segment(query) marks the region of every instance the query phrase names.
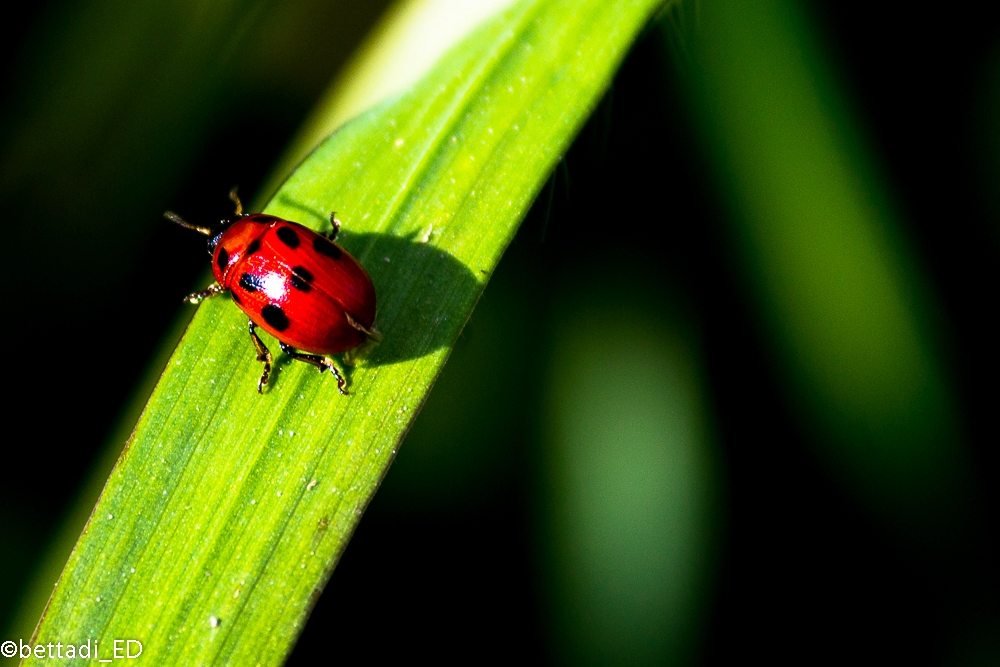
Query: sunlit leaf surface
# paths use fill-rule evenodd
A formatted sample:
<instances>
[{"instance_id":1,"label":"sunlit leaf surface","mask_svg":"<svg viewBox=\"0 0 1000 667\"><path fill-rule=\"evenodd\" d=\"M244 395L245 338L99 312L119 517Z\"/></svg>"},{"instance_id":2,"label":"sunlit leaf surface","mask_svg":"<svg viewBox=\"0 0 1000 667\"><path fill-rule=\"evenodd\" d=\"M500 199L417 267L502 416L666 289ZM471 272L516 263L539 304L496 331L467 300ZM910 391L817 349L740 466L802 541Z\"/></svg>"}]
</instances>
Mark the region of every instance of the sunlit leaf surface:
<instances>
[{"instance_id":1,"label":"sunlit leaf surface","mask_svg":"<svg viewBox=\"0 0 1000 667\"><path fill-rule=\"evenodd\" d=\"M173 355L66 568L35 639L36 643L98 641L106 658L116 638L142 641L142 660L154 664L278 664L284 659L503 251L551 169L587 117L631 43L659 3L651 0L618 3L523 1L485 25L405 95L370 112L341 129L305 161L268 204L267 211L322 230L334 209L345 225L340 240L369 270L378 292L378 326L385 340L367 362L348 373L352 396L340 397L332 380L304 364L279 362L267 393L255 394L260 367L252 357L245 316L225 297L204 302Z\"/></svg>"}]
</instances>

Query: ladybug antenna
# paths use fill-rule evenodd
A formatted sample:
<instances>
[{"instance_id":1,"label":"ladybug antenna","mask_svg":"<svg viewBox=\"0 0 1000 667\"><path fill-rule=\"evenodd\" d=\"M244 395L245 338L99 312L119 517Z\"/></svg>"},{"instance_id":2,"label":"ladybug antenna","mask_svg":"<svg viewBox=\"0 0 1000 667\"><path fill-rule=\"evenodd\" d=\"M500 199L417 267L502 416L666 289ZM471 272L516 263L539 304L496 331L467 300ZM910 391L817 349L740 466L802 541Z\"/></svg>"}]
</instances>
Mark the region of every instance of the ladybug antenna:
<instances>
[{"instance_id":1,"label":"ladybug antenna","mask_svg":"<svg viewBox=\"0 0 1000 667\"><path fill-rule=\"evenodd\" d=\"M235 213L237 217L241 217L243 214L243 209L241 201L237 193L238 186L234 186L229 193L229 199L234 203L235 207Z\"/></svg>"},{"instance_id":2,"label":"ladybug antenna","mask_svg":"<svg viewBox=\"0 0 1000 667\"><path fill-rule=\"evenodd\" d=\"M164 217L185 228L193 230L205 236L212 236L213 234L212 230L206 227L196 226L185 221L178 215L170 211L164 212Z\"/></svg>"}]
</instances>

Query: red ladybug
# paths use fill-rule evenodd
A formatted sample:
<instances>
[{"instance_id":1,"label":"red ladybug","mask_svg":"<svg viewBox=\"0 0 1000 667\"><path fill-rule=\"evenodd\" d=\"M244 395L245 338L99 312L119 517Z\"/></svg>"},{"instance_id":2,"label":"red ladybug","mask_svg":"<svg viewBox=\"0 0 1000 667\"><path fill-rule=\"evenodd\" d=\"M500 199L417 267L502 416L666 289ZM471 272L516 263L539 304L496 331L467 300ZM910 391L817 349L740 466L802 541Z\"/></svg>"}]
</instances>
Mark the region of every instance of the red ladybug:
<instances>
[{"instance_id":1,"label":"red ladybug","mask_svg":"<svg viewBox=\"0 0 1000 667\"><path fill-rule=\"evenodd\" d=\"M339 392L347 395L346 383L338 368L325 355L341 353L363 345L365 350L377 344L382 337L374 330L376 296L372 281L362 266L345 250L334 242L341 225L331 213L332 230L326 237L297 223L266 214L244 214L235 189L229 193L236 207L236 218L222 222L221 230L191 225L172 212L166 212L165 217L178 224L208 236L215 282L205 290L189 295L185 300L194 303L229 290L233 300L249 317L249 332L259 361L263 362L264 368L257 390L261 394L271 372L272 355L256 332L258 325L277 339L282 350L291 357L317 367L321 372L328 369L336 376Z\"/></svg>"}]
</instances>

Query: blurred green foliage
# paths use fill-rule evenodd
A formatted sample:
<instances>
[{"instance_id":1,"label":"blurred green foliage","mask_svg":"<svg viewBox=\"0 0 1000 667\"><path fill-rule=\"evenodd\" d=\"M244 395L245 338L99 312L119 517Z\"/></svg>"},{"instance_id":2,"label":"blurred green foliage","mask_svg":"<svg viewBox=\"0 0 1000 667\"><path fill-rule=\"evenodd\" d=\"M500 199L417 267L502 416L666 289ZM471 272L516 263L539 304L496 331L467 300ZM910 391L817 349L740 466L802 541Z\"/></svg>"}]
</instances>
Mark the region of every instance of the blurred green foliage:
<instances>
[{"instance_id":1,"label":"blurred green foliage","mask_svg":"<svg viewBox=\"0 0 1000 667\"><path fill-rule=\"evenodd\" d=\"M554 335L545 408L548 458L544 488L548 504L545 530L551 550L548 575L556 647L564 665L667 665L691 663L703 640L704 606L715 561L712 553L719 517L712 514L718 486L715 457L707 430L702 372L684 316L656 311L640 283L594 285L577 309L566 303Z\"/></svg>"},{"instance_id":2,"label":"blurred green foliage","mask_svg":"<svg viewBox=\"0 0 1000 667\"><path fill-rule=\"evenodd\" d=\"M969 508L965 504L971 477L934 326L934 301L916 264L874 161L858 135L846 102L795 4L777 1L748 4L721 0L705 7L695 48L699 67L691 85L698 95L694 108L731 214L733 243L786 385L787 394L824 455L854 489L881 510L896 527L915 536L951 530Z\"/></svg>"}]
</instances>

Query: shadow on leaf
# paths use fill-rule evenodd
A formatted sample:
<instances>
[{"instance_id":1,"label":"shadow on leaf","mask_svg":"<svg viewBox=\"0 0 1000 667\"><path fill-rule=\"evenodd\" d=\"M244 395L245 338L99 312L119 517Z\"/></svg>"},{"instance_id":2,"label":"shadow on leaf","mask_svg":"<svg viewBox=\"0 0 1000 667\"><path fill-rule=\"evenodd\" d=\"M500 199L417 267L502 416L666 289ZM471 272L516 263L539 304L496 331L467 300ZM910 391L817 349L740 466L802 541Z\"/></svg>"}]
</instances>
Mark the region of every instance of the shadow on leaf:
<instances>
[{"instance_id":1,"label":"shadow on leaf","mask_svg":"<svg viewBox=\"0 0 1000 667\"><path fill-rule=\"evenodd\" d=\"M472 305L482 288L476 275L453 255L424 240L418 231L405 236L383 233L358 233L351 231L348 217L335 241L357 259L369 274L375 286L377 301L376 329L384 336L381 343L359 363L369 366L387 365L422 357L454 342L465 322L449 319L448 312L464 312L468 309L453 310L456 304ZM281 205L300 210L299 222L314 221L310 226L322 232L330 230L329 214L299 203L287 195L278 195Z\"/></svg>"},{"instance_id":2,"label":"shadow on leaf","mask_svg":"<svg viewBox=\"0 0 1000 667\"><path fill-rule=\"evenodd\" d=\"M367 365L384 365L422 357L454 342L464 323L448 319L449 306L457 301L463 303L474 301L481 288L473 272L451 254L416 238L417 234L407 237L369 233L354 234L344 228L336 240L362 263L375 285L378 307L375 326L383 336L383 342L361 362Z\"/></svg>"}]
</instances>

